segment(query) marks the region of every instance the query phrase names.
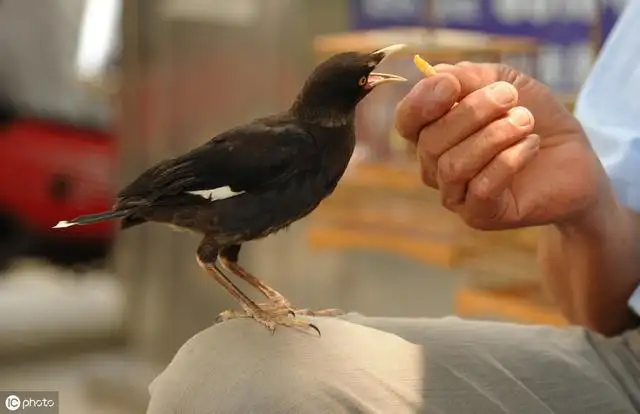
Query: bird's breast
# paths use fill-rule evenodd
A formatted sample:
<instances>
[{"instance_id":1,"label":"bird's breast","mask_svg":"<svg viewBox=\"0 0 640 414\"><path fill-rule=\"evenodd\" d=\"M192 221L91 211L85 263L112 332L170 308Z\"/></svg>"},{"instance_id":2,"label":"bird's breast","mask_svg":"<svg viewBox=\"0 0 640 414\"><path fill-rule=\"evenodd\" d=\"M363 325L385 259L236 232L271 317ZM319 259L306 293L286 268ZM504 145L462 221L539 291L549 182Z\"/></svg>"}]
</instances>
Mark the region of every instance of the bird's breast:
<instances>
[{"instance_id":1,"label":"bird's breast","mask_svg":"<svg viewBox=\"0 0 640 414\"><path fill-rule=\"evenodd\" d=\"M198 221L201 227L207 227L207 232L220 235L221 243L232 239L234 243L247 241L263 237L282 229L312 212L322 200L332 193L346 170L355 146L355 138L350 130L334 131L324 134L318 146L317 158L311 161L285 180L259 191L249 191L229 198L213 201L200 209Z\"/></svg>"},{"instance_id":2,"label":"bird's breast","mask_svg":"<svg viewBox=\"0 0 640 414\"><path fill-rule=\"evenodd\" d=\"M329 174L325 171L319 171L311 172L307 171L296 175L280 185L266 191L252 193L248 192L238 196L212 203L210 209L205 209L200 213L210 232L220 235L221 239L242 242L261 238L285 228L309 214L319 205L321 201L332 193L342 173L335 173Z\"/></svg>"},{"instance_id":3,"label":"bird's breast","mask_svg":"<svg viewBox=\"0 0 640 414\"><path fill-rule=\"evenodd\" d=\"M335 186L345 172L353 154L355 147L355 133L353 123L350 123L344 127L327 129L317 132L317 139L319 144L321 156L321 167L319 170L319 179L327 183Z\"/></svg>"}]
</instances>

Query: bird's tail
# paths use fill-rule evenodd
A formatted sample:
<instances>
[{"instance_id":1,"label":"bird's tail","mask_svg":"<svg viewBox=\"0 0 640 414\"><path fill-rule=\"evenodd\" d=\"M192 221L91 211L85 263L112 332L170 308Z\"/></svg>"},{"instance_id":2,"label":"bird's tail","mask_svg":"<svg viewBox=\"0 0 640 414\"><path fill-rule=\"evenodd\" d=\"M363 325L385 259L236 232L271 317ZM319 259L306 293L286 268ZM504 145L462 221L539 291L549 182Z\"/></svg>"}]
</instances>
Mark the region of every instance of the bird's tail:
<instances>
[{"instance_id":1,"label":"bird's tail","mask_svg":"<svg viewBox=\"0 0 640 414\"><path fill-rule=\"evenodd\" d=\"M118 211L109 211L96 214L86 215L80 216L68 221L61 221L56 224L53 228L64 228L73 226L78 225L85 225L97 223L116 219L124 217L131 213L129 210L122 210Z\"/></svg>"}]
</instances>

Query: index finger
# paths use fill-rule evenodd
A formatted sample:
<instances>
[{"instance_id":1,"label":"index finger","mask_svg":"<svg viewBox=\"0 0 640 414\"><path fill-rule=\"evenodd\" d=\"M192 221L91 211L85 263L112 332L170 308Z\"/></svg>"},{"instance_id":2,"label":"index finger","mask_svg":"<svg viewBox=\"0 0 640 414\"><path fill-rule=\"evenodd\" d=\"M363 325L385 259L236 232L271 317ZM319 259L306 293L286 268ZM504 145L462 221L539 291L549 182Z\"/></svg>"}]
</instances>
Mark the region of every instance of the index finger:
<instances>
[{"instance_id":1,"label":"index finger","mask_svg":"<svg viewBox=\"0 0 640 414\"><path fill-rule=\"evenodd\" d=\"M439 118L448 112L459 97L460 88L460 84L456 77L450 74L442 73L444 74L437 74L431 77L423 79L415 85L412 89L401 101L398 105L396 111L396 128L401 136L413 142L417 142L419 132L428 124Z\"/></svg>"}]
</instances>

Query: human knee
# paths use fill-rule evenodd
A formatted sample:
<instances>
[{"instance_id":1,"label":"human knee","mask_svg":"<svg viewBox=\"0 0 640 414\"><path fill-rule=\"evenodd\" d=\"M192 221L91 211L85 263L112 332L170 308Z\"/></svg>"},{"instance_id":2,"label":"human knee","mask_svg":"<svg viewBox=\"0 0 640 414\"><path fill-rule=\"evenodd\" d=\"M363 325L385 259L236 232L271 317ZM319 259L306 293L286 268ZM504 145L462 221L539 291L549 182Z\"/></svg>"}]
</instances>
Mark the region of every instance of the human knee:
<instances>
[{"instance_id":1,"label":"human knee","mask_svg":"<svg viewBox=\"0 0 640 414\"><path fill-rule=\"evenodd\" d=\"M390 334L334 318L311 318L322 332L322 337L293 329L279 329L273 334L250 319L234 320L216 325L196 335L183 346L166 369L152 384L149 413L179 412L226 413L260 412L265 414L284 412L332 412L336 413L367 412L366 407L384 407L402 396L403 402L418 398L420 368L418 347ZM402 385L394 384L394 378L402 378ZM414 382L406 382L406 378L415 378Z\"/></svg>"}]
</instances>

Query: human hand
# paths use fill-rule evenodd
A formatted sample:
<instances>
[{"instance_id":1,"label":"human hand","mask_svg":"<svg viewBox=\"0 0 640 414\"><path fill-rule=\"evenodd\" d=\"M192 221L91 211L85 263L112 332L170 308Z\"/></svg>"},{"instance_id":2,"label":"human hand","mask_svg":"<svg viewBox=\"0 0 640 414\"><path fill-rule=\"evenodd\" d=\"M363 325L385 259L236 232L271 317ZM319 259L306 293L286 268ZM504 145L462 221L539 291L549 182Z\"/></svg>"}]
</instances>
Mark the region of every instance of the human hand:
<instances>
[{"instance_id":1,"label":"human hand","mask_svg":"<svg viewBox=\"0 0 640 414\"><path fill-rule=\"evenodd\" d=\"M569 220L588 214L611 194L608 180L579 123L545 85L510 67L494 64L461 63L457 65L439 65L435 67L437 74L420 81L398 105L395 124L401 135L417 145L423 183L439 190L443 205L460 216L471 227L488 230L510 228Z\"/></svg>"}]
</instances>

